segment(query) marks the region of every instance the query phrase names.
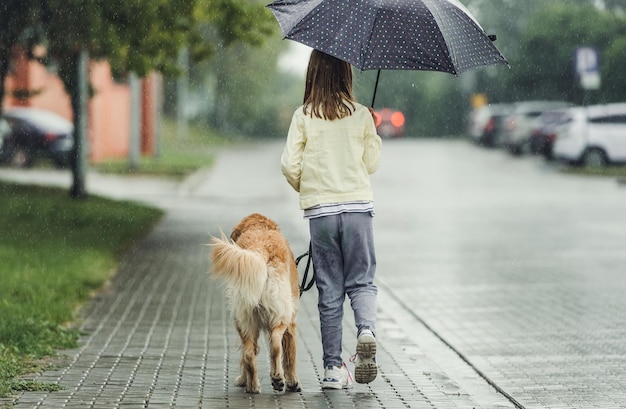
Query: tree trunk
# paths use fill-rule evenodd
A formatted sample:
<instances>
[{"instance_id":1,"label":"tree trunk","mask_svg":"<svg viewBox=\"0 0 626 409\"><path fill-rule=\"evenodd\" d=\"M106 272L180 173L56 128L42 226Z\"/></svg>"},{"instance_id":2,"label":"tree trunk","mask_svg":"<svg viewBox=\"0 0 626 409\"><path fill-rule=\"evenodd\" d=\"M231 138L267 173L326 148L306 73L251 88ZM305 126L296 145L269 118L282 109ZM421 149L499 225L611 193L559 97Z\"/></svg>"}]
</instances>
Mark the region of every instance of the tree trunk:
<instances>
[{"instance_id":1,"label":"tree trunk","mask_svg":"<svg viewBox=\"0 0 626 409\"><path fill-rule=\"evenodd\" d=\"M0 112L2 112L4 96L5 94L5 80L8 74L9 66L10 66L11 54L10 49L0 46Z\"/></svg>"},{"instance_id":2,"label":"tree trunk","mask_svg":"<svg viewBox=\"0 0 626 409\"><path fill-rule=\"evenodd\" d=\"M74 116L74 148L72 154L71 166L73 177L73 182L70 194L72 198L79 199L87 197L86 183L87 163L87 126L88 80L88 54L86 50L81 50L75 57L72 62L72 74L75 78L73 90L69 90Z\"/></svg>"}]
</instances>

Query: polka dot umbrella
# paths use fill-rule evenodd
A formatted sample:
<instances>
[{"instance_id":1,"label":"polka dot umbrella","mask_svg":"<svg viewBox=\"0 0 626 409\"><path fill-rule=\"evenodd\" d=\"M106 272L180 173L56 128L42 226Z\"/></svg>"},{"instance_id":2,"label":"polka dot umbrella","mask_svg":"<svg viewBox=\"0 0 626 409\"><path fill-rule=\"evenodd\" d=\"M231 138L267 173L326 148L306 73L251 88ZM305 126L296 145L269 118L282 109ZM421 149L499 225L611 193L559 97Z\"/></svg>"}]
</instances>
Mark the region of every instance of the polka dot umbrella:
<instances>
[{"instance_id":1,"label":"polka dot umbrella","mask_svg":"<svg viewBox=\"0 0 626 409\"><path fill-rule=\"evenodd\" d=\"M421 70L447 72L455 75L477 67L508 63L476 20L458 0L276 0L268 6L276 18L285 37L326 53L348 62L360 70ZM375 87L372 107L375 100Z\"/></svg>"}]
</instances>

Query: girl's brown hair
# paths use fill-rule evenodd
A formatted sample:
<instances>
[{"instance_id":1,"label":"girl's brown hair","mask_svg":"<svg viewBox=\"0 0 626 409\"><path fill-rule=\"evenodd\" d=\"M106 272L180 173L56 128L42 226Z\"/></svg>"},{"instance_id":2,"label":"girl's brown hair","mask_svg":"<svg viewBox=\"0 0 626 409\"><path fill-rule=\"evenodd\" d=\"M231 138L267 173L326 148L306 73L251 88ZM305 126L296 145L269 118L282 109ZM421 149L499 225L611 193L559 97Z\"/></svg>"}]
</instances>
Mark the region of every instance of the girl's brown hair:
<instances>
[{"instance_id":1,"label":"girl's brown hair","mask_svg":"<svg viewBox=\"0 0 626 409\"><path fill-rule=\"evenodd\" d=\"M353 78L351 64L317 50L313 50L308 65L303 103L304 107L304 113L323 119L330 120L340 119L351 115L355 108L355 100L352 87Z\"/></svg>"}]
</instances>

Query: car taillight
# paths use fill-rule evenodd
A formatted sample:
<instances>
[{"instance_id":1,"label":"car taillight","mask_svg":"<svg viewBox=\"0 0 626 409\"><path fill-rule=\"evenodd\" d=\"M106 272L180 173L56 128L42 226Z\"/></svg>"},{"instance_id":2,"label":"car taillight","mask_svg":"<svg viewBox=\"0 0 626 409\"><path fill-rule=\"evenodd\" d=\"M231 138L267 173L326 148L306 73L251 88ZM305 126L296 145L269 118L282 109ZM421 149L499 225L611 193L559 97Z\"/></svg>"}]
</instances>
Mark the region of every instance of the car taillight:
<instances>
[{"instance_id":1,"label":"car taillight","mask_svg":"<svg viewBox=\"0 0 626 409\"><path fill-rule=\"evenodd\" d=\"M402 112L396 111L391 116L391 120L392 125L398 128L402 127L403 126L405 122L405 118Z\"/></svg>"},{"instance_id":2,"label":"car taillight","mask_svg":"<svg viewBox=\"0 0 626 409\"><path fill-rule=\"evenodd\" d=\"M58 135L57 134L49 133L45 133L44 136L44 141L48 143L55 141L58 137Z\"/></svg>"},{"instance_id":3,"label":"car taillight","mask_svg":"<svg viewBox=\"0 0 626 409\"><path fill-rule=\"evenodd\" d=\"M495 120L493 117L489 119L485 125L484 129L488 132L492 131L495 127Z\"/></svg>"}]
</instances>

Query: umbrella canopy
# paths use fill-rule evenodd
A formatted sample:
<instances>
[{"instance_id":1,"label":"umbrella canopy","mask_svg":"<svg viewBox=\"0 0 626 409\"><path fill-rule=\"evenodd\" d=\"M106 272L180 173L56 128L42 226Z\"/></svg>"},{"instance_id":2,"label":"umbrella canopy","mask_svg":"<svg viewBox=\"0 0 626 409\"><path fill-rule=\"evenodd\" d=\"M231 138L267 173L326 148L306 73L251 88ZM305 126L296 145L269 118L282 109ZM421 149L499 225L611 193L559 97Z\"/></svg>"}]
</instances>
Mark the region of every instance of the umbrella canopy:
<instances>
[{"instance_id":1,"label":"umbrella canopy","mask_svg":"<svg viewBox=\"0 0 626 409\"><path fill-rule=\"evenodd\" d=\"M421 70L447 72L455 75L477 67L508 63L469 11L458 0L276 0L268 6L276 18L285 37L344 60L361 70L383 69L404 70Z\"/></svg>"}]
</instances>

